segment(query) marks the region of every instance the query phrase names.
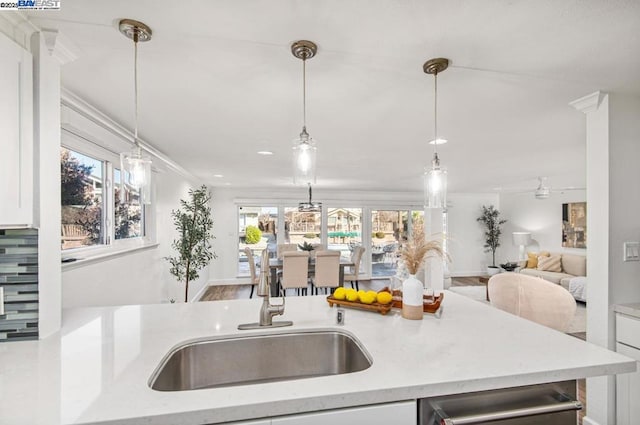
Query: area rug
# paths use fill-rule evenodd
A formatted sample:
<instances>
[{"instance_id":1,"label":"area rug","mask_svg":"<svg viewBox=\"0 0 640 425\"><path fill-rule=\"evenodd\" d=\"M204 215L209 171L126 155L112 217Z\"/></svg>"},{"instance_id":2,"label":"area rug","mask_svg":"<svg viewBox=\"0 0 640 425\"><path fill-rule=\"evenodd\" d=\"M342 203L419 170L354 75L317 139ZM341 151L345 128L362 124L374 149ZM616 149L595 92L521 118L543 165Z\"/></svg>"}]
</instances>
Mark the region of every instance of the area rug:
<instances>
[{"instance_id":1,"label":"area rug","mask_svg":"<svg viewBox=\"0 0 640 425\"><path fill-rule=\"evenodd\" d=\"M451 286L449 290L477 301L489 304L486 300L486 286ZM566 333L572 334L586 332L586 304L577 301L577 306L576 313Z\"/></svg>"}]
</instances>

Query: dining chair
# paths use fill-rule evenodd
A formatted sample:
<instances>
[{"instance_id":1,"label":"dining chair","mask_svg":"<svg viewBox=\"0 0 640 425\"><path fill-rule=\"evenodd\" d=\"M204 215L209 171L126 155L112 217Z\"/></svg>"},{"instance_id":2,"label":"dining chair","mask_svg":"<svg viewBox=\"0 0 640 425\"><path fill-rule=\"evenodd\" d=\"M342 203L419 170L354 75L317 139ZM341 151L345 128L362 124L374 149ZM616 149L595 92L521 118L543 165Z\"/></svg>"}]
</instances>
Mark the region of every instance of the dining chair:
<instances>
[{"instance_id":1,"label":"dining chair","mask_svg":"<svg viewBox=\"0 0 640 425\"><path fill-rule=\"evenodd\" d=\"M246 256L249 264L251 284L251 289L250 298L252 298L255 286L259 283L259 277L256 271L256 265L254 257L253 252L248 246L243 250Z\"/></svg>"},{"instance_id":2,"label":"dining chair","mask_svg":"<svg viewBox=\"0 0 640 425\"><path fill-rule=\"evenodd\" d=\"M491 304L499 309L565 333L574 316L577 307L574 298L566 289L559 285L536 277L509 272L497 274L491 277L488 282L488 291Z\"/></svg>"},{"instance_id":3,"label":"dining chair","mask_svg":"<svg viewBox=\"0 0 640 425\"><path fill-rule=\"evenodd\" d=\"M281 283L284 295L286 295L286 290L292 288L297 289L298 296L302 291L306 295L308 284L309 252L305 251L285 251L283 254L283 265Z\"/></svg>"},{"instance_id":4,"label":"dining chair","mask_svg":"<svg viewBox=\"0 0 640 425\"><path fill-rule=\"evenodd\" d=\"M312 281L312 289L317 296L318 288L324 288L326 294L327 288L333 288L338 287L340 283L339 279L340 265L340 251L326 250L316 251L315 272Z\"/></svg>"},{"instance_id":5,"label":"dining chair","mask_svg":"<svg viewBox=\"0 0 640 425\"><path fill-rule=\"evenodd\" d=\"M283 254L284 252L297 251L298 247L297 248L297 244L279 244L278 243L276 251L277 250L276 254L278 259L282 259L283 258Z\"/></svg>"},{"instance_id":6,"label":"dining chair","mask_svg":"<svg viewBox=\"0 0 640 425\"><path fill-rule=\"evenodd\" d=\"M361 260L363 255L365 251L365 248L361 246L354 247L351 257L351 262L355 264L351 269L351 273L347 273L343 276L345 281L350 281L352 289L354 286L355 282L355 289L359 291L359 284L358 286L359 276L359 269Z\"/></svg>"}]
</instances>

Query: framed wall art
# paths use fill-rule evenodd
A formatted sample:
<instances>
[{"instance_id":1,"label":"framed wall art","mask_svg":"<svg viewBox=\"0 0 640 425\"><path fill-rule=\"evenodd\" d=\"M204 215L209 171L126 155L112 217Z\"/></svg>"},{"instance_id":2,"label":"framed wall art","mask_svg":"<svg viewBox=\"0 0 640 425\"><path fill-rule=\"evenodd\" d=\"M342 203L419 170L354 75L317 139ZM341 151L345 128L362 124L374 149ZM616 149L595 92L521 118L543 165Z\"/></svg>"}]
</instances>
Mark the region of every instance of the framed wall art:
<instances>
[{"instance_id":1,"label":"framed wall art","mask_svg":"<svg viewBox=\"0 0 640 425\"><path fill-rule=\"evenodd\" d=\"M578 202L576 203L566 203L562 204L562 247L571 248L581 248L586 249L587 237L587 230L586 226L587 222L587 209L586 202Z\"/></svg>"}]
</instances>

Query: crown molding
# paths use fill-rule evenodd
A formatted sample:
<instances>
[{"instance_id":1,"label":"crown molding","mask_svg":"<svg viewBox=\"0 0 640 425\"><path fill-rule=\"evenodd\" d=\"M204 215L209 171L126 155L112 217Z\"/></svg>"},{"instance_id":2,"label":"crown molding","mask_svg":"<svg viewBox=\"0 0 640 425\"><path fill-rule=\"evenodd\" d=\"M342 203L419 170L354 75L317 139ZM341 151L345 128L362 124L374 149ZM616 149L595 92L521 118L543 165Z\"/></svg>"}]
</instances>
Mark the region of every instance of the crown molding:
<instances>
[{"instance_id":1,"label":"crown molding","mask_svg":"<svg viewBox=\"0 0 640 425\"><path fill-rule=\"evenodd\" d=\"M0 15L0 33L3 33L26 50L31 51L30 46L30 39L32 34L39 31L39 28L28 19L21 11L10 10L8 11L3 11Z\"/></svg>"},{"instance_id":2,"label":"crown molding","mask_svg":"<svg viewBox=\"0 0 640 425\"><path fill-rule=\"evenodd\" d=\"M76 60L79 55L79 50L71 40L63 34L59 33L59 31L54 29L43 29L40 32L43 38L46 47L50 55L56 59L60 65L62 65Z\"/></svg>"},{"instance_id":3,"label":"crown molding","mask_svg":"<svg viewBox=\"0 0 640 425\"><path fill-rule=\"evenodd\" d=\"M111 134L121 141L126 142L129 146L133 144L133 133L66 88L61 87L61 105L75 112ZM194 183L202 180L188 171L165 154L146 141L138 138L139 143L141 148L164 164L170 169Z\"/></svg>"},{"instance_id":4,"label":"crown molding","mask_svg":"<svg viewBox=\"0 0 640 425\"><path fill-rule=\"evenodd\" d=\"M582 112L586 114L597 110L605 96L607 96L607 93L599 91L595 92L573 101L568 104L573 107L577 110Z\"/></svg>"}]
</instances>

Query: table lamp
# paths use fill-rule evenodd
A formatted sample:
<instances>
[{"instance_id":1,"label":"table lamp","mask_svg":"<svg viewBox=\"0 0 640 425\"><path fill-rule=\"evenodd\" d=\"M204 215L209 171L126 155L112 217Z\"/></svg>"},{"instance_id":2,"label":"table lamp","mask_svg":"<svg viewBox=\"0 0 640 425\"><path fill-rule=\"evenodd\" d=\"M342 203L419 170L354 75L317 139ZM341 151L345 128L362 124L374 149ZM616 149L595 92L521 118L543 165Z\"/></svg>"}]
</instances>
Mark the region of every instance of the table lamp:
<instances>
[{"instance_id":1,"label":"table lamp","mask_svg":"<svg viewBox=\"0 0 640 425\"><path fill-rule=\"evenodd\" d=\"M519 260L526 260L527 258L525 254L525 249L527 245L529 245L532 239L531 237L531 233L527 232L513 232L512 237L513 235L513 244L519 246Z\"/></svg>"}]
</instances>

